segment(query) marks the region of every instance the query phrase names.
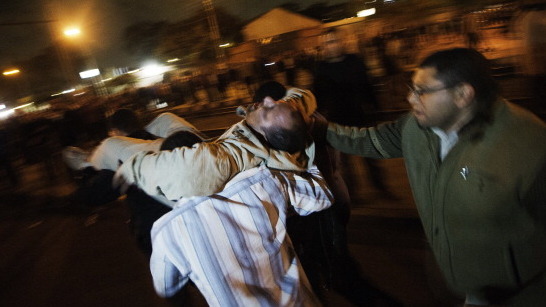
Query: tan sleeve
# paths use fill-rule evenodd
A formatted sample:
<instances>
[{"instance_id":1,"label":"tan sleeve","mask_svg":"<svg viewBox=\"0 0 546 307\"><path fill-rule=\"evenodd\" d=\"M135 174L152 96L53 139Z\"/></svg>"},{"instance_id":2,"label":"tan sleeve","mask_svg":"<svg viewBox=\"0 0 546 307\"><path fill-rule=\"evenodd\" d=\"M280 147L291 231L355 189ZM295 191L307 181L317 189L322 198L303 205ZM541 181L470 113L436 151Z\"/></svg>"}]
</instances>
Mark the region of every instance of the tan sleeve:
<instances>
[{"instance_id":1,"label":"tan sleeve","mask_svg":"<svg viewBox=\"0 0 546 307\"><path fill-rule=\"evenodd\" d=\"M204 196L219 192L236 171L232 170L232 160L221 145L213 143L202 143L191 147L183 147L170 151L162 151L158 153L139 153L133 156L121 166L116 175L120 177L129 184L134 184L150 195L164 196L170 200L177 200L182 197L199 196Z\"/></svg>"}]
</instances>

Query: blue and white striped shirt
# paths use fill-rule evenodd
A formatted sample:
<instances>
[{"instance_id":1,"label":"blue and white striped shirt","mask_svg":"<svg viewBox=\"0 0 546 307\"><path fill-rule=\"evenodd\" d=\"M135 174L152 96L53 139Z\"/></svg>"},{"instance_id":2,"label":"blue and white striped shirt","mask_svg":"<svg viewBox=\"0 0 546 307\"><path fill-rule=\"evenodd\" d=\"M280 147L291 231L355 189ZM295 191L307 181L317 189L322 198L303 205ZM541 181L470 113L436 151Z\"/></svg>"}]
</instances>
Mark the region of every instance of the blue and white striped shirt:
<instances>
[{"instance_id":1,"label":"blue and white striped shirt","mask_svg":"<svg viewBox=\"0 0 546 307\"><path fill-rule=\"evenodd\" d=\"M272 170L262 166L240 173L230 181L222 192L206 197L195 197L181 200L172 211L156 221L152 230L153 250L150 263L155 289L160 296L167 297L174 295L191 279L199 289L210 306L315 306L320 305L296 256L285 226L289 203L299 215L305 215L328 208L331 204L333 197L319 171L314 167L305 174Z\"/></svg>"}]
</instances>

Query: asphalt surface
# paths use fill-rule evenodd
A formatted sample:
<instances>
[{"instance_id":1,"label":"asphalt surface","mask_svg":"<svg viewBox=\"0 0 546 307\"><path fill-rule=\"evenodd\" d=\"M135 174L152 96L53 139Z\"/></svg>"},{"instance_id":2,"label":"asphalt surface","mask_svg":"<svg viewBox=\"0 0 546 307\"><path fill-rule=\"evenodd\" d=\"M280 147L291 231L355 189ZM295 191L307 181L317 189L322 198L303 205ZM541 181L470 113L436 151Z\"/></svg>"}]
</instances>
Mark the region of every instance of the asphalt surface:
<instances>
[{"instance_id":1,"label":"asphalt surface","mask_svg":"<svg viewBox=\"0 0 546 307\"><path fill-rule=\"evenodd\" d=\"M10 188L5 180L0 181L0 285L0 306L171 306L168 302L156 296L153 290L146 257L137 247L129 229L130 218L125 202L121 200L99 207L89 208L74 201L70 196L75 186L67 170L59 160L54 177L49 179L41 165L19 165L18 171L22 179L18 188ZM352 171L348 178L351 183L353 202L352 216L349 226L349 243L352 254L361 266L362 272L369 282L402 302L407 306L437 306L436 296L438 291L431 287L430 274L430 256L406 178L403 161L399 159L379 162L390 192L390 195L374 189L368 180L366 167L357 157L352 163ZM191 122L199 128L229 125L240 118L229 114L219 117L195 119ZM330 302L339 307L352 305L333 292L329 292Z\"/></svg>"},{"instance_id":2,"label":"asphalt surface","mask_svg":"<svg viewBox=\"0 0 546 307\"><path fill-rule=\"evenodd\" d=\"M57 181L48 180L37 165L23 168L23 183L20 188L11 189L3 185L0 203L0 267L1 271L0 306L169 306L168 302L157 297L153 290L146 257L137 248L129 229L129 218L127 206L122 200L91 209L72 201L69 196L74 187L67 175L59 172ZM408 306L435 306L434 293L430 288L426 270L428 249L411 199L407 194L401 161L390 161L383 166L395 194L387 198L371 188L363 187L357 195L349 228L350 247L351 251L362 267L362 271L371 283L395 297ZM331 301L339 306L351 306L345 300L331 292Z\"/></svg>"}]
</instances>

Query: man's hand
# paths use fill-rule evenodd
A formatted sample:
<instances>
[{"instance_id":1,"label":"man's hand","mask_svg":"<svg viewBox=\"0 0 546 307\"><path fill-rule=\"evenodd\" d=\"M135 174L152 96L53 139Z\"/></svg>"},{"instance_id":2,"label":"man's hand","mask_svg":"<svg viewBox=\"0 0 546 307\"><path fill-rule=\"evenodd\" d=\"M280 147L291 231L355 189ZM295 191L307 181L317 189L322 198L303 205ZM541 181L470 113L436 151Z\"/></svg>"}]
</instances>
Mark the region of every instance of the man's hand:
<instances>
[{"instance_id":1,"label":"man's hand","mask_svg":"<svg viewBox=\"0 0 546 307\"><path fill-rule=\"evenodd\" d=\"M92 165L88 161L90 153L89 152L77 147L70 146L63 149L61 153L62 154L62 158L66 165L70 168L74 170L82 170Z\"/></svg>"},{"instance_id":2,"label":"man's hand","mask_svg":"<svg viewBox=\"0 0 546 307\"><path fill-rule=\"evenodd\" d=\"M321 114L315 111L310 117L311 121L311 122L309 126L311 135L315 141L320 141L318 142L323 143L325 142L328 125L328 122L326 118Z\"/></svg>"},{"instance_id":3,"label":"man's hand","mask_svg":"<svg viewBox=\"0 0 546 307\"><path fill-rule=\"evenodd\" d=\"M316 99L312 92L308 90L305 90L297 88L290 88L282 99L287 102L295 105L300 111L306 120L307 120L310 115L317 109Z\"/></svg>"},{"instance_id":4,"label":"man's hand","mask_svg":"<svg viewBox=\"0 0 546 307\"><path fill-rule=\"evenodd\" d=\"M311 113L311 118L312 118L314 123L318 123L320 125L328 125L328 120L320 113L316 111L312 114Z\"/></svg>"},{"instance_id":5,"label":"man's hand","mask_svg":"<svg viewBox=\"0 0 546 307\"><path fill-rule=\"evenodd\" d=\"M120 173L118 168L118 170L115 174L112 180L112 187L116 190L118 190L121 195L126 194L132 183L128 180Z\"/></svg>"}]
</instances>

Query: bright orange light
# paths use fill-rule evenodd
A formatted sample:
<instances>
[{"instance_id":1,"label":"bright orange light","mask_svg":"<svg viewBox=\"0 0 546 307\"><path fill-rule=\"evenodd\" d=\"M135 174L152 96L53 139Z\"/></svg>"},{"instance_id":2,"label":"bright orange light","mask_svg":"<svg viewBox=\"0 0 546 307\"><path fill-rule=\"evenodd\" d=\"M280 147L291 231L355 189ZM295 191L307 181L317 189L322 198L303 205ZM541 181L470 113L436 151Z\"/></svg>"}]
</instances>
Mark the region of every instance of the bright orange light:
<instances>
[{"instance_id":1,"label":"bright orange light","mask_svg":"<svg viewBox=\"0 0 546 307\"><path fill-rule=\"evenodd\" d=\"M15 74L20 73L20 70L16 69L12 69L12 70L5 71L4 70L3 75L7 75L6 76Z\"/></svg>"},{"instance_id":2,"label":"bright orange light","mask_svg":"<svg viewBox=\"0 0 546 307\"><path fill-rule=\"evenodd\" d=\"M64 34L69 37L73 37L78 36L82 33L81 32L79 28L68 28L64 30Z\"/></svg>"}]
</instances>

